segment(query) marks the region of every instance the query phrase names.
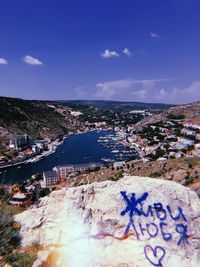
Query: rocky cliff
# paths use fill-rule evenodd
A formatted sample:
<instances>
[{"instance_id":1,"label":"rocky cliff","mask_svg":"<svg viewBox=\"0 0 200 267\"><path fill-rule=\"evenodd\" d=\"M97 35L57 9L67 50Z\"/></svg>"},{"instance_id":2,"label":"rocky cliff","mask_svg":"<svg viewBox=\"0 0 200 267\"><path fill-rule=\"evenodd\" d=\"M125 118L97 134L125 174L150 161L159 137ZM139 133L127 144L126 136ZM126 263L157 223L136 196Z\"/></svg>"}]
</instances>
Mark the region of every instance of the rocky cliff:
<instances>
[{"instance_id":1,"label":"rocky cliff","mask_svg":"<svg viewBox=\"0 0 200 267\"><path fill-rule=\"evenodd\" d=\"M90 267L110 266L115 267L150 267L154 266L167 267L195 267L200 266L200 202L197 194L182 186L170 181L157 180L146 177L128 176L116 182L108 181L52 192L50 196L42 198L38 206L17 215L15 219L21 224L22 246L28 246L32 243L37 242L44 246L44 251L39 253L39 258L33 266L40 266L42 261L46 259L50 251L59 252L53 266Z\"/></svg>"}]
</instances>

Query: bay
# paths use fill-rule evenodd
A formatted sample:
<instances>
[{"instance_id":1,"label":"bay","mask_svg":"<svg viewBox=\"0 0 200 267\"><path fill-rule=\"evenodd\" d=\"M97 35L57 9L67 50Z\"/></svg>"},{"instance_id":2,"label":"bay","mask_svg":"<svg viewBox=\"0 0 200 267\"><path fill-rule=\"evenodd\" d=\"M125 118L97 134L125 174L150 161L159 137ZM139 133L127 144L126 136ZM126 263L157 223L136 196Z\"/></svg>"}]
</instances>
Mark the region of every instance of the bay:
<instances>
[{"instance_id":1,"label":"bay","mask_svg":"<svg viewBox=\"0 0 200 267\"><path fill-rule=\"evenodd\" d=\"M93 131L85 133L75 134L70 136L65 139L61 145L59 145L54 153L46 157L35 163L31 163L9 168L5 171L0 174L0 183L12 184L12 183L24 181L29 178L34 174L38 173L42 173L44 171L48 171L54 169L52 168L61 164L74 164L94 162L101 162L101 159L104 157L112 159L115 159L115 156L111 153L110 149L102 146L98 143L98 138L101 136L105 136L113 132L109 131Z\"/></svg>"}]
</instances>

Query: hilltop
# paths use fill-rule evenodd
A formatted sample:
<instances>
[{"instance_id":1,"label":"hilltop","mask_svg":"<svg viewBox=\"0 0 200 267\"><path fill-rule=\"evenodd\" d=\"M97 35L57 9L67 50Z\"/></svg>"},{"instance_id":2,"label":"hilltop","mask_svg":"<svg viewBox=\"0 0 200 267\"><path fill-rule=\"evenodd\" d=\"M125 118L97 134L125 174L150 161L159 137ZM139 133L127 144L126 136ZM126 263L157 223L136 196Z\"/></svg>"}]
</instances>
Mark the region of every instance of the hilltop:
<instances>
[{"instance_id":1,"label":"hilltop","mask_svg":"<svg viewBox=\"0 0 200 267\"><path fill-rule=\"evenodd\" d=\"M73 116L71 116L70 109L64 104L54 102L46 101L31 100L27 100L16 98L0 97L0 137L7 137L11 134L23 134L25 133L29 135L33 138L40 138L51 137L53 138L61 134L63 134L74 129L76 124L75 120Z\"/></svg>"},{"instance_id":2,"label":"hilltop","mask_svg":"<svg viewBox=\"0 0 200 267\"><path fill-rule=\"evenodd\" d=\"M146 125L159 122L162 121L164 122L168 120L170 117L176 119L182 119L183 121L192 120L200 120L200 101L198 102L196 102L188 104L180 105L172 107L169 108L160 113L144 119L140 121L137 125L140 126Z\"/></svg>"},{"instance_id":3,"label":"hilltop","mask_svg":"<svg viewBox=\"0 0 200 267\"><path fill-rule=\"evenodd\" d=\"M96 108L101 110L108 109L116 110L143 109L165 110L171 107L173 105L161 104L157 104L133 102L111 101L80 100L70 101L50 101L30 100L26 100L18 98L0 97L0 137L7 137L11 134L27 134L34 138L56 137L60 134L65 133L74 129L78 121L71 114L70 110L79 110L84 111L91 106L94 107L90 113Z\"/></svg>"},{"instance_id":4,"label":"hilltop","mask_svg":"<svg viewBox=\"0 0 200 267\"><path fill-rule=\"evenodd\" d=\"M138 109L150 109L157 110L155 109L163 110L167 109L173 106L175 106L170 104L156 103L147 103L131 101L121 101L101 100L62 100L57 102L63 103L67 103L68 105L77 106L81 105L82 106L91 106L95 108L106 109L118 110L119 109Z\"/></svg>"}]
</instances>

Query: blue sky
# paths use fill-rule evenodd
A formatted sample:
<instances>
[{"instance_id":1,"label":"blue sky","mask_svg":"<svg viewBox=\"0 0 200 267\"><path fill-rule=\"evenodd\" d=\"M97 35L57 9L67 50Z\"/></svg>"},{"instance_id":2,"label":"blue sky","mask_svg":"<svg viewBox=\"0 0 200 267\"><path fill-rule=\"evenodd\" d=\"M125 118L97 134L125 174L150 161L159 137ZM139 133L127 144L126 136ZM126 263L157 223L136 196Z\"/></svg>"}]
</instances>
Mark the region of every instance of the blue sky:
<instances>
[{"instance_id":1,"label":"blue sky","mask_svg":"<svg viewBox=\"0 0 200 267\"><path fill-rule=\"evenodd\" d=\"M1 0L0 7L0 95L19 97L30 99L103 99L148 102L185 103L200 100L200 0L194 0L94 0Z\"/></svg>"}]
</instances>

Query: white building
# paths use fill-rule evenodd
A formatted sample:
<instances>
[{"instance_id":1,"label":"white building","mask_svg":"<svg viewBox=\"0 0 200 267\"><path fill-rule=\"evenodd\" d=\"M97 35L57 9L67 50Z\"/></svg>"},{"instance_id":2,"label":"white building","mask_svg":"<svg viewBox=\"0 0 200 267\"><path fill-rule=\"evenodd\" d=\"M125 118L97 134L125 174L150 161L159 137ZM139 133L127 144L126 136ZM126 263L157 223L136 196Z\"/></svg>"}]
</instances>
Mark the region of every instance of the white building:
<instances>
[{"instance_id":1,"label":"white building","mask_svg":"<svg viewBox=\"0 0 200 267\"><path fill-rule=\"evenodd\" d=\"M12 196L12 197L8 202L10 205L19 206L23 204L23 202L27 200L27 194L21 193L20 192L16 194Z\"/></svg>"},{"instance_id":2,"label":"white building","mask_svg":"<svg viewBox=\"0 0 200 267\"><path fill-rule=\"evenodd\" d=\"M183 128L181 131L182 134L189 135L194 135L197 133L193 130L187 129L188 128Z\"/></svg>"},{"instance_id":3,"label":"white building","mask_svg":"<svg viewBox=\"0 0 200 267\"><path fill-rule=\"evenodd\" d=\"M120 168L124 166L125 165L125 161L120 161L118 162L114 162L113 166L116 170L116 168Z\"/></svg>"},{"instance_id":4,"label":"white building","mask_svg":"<svg viewBox=\"0 0 200 267\"><path fill-rule=\"evenodd\" d=\"M200 133L196 134L196 139L199 140L200 140L200 134L198 134Z\"/></svg>"},{"instance_id":5,"label":"white building","mask_svg":"<svg viewBox=\"0 0 200 267\"><path fill-rule=\"evenodd\" d=\"M59 179L60 181L58 173L55 171L45 171L47 172L43 172L43 183L41 183L41 187L50 187L58 183Z\"/></svg>"},{"instance_id":6,"label":"white building","mask_svg":"<svg viewBox=\"0 0 200 267\"><path fill-rule=\"evenodd\" d=\"M73 164L60 165L54 168L54 170L58 173L60 178L63 179L64 179L70 175L70 174L78 172L83 172L89 170L94 170L96 168L102 168L103 166L103 164L99 163L85 163L81 164L77 164L71 165Z\"/></svg>"},{"instance_id":7,"label":"white building","mask_svg":"<svg viewBox=\"0 0 200 267\"><path fill-rule=\"evenodd\" d=\"M178 137L178 142L182 143L186 145L189 145L190 146L195 144L195 141L187 138L182 137Z\"/></svg>"},{"instance_id":8,"label":"white building","mask_svg":"<svg viewBox=\"0 0 200 267\"><path fill-rule=\"evenodd\" d=\"M197 121L189 121L185 123L184 126L184 127L189 128L197 129L200 130L200 123Z\"/></svg>"},{"instance_id":9,"label":"white building","mask_svg":"<svg viewBox=\"0 0 200 267\"><path fill-rule=\"evenodd\" d=\"M70 111L71 115L77 117L83 114L82 112L78 111Z\"/></svg>"}]
</instances>

